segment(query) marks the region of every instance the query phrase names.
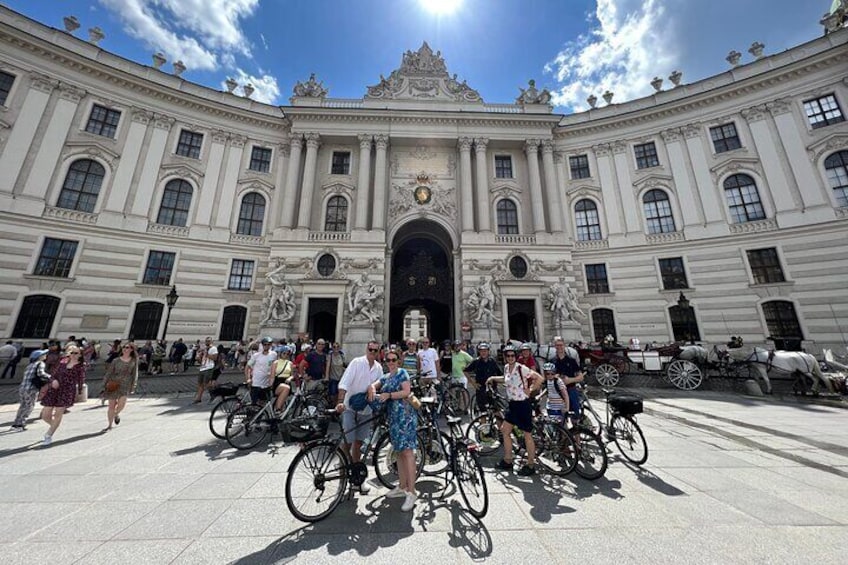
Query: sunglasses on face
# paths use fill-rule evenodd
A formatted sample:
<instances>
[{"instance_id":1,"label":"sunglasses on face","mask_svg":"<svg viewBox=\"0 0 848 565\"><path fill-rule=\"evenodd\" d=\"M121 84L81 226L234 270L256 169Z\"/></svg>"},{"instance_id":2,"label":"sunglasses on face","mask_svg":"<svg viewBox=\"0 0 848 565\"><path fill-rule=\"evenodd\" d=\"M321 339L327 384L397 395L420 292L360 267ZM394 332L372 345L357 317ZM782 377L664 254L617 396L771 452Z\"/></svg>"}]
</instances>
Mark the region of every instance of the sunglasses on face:
<instances>
[{"instance_id":1,"label":"sunglasses on face","mask_svg":"<svg viewBox=\"0 0 848 565\"><path fill-rule=\"evenodd\" d=\"M387 363L397 363L398 361L398 359L396 358L388 358L386 359Z\"/></svg>"},{"instance_id":2,"label":"sunglasses on face","mask_svg":"<svg viewBox=\"0 0 848 565\"><path fill-rule=\"evenodd\" d=\"M375 348L368 348L367 351L371 353L377 353L379 350Z\"/></svg>"}]
</instances>

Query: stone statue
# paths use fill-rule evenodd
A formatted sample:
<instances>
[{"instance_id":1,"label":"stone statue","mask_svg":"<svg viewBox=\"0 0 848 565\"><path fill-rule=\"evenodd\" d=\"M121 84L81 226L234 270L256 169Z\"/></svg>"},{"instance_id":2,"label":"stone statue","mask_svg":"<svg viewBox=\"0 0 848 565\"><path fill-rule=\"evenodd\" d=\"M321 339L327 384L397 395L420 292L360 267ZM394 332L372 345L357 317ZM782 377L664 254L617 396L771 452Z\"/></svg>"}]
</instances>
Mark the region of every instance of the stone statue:
<instances>
[{"instance_id":1,"label":"stone statue","mask_svg":"<svg viewBox=\"0 0 848 565\"><path fill-rule=\"evenodd\" d=\"M560 278L559 282L552 284L549 292L550 310L553 314L553 318L556 323L561 323L567 321L575 321L575 315L585 318L585 314L579 306L577 295L564 278Z\"/></svg>"},{"instance_id":2,"label":"stone statue","mask_svg":"<svg viewBox=\"0 0 848 565\"><path fill-rule=\"evenodd\" d=\"M348 301L349 311L351 315L351 321L366 320L372 323L379 321L380 317L374 310L376 302L380 295L380 292L374 283L370 281L367 273L363 273L358 281L354 282L353 286L349 294Z\"/></svg>"},{"instance_id":3,"label":"stone statue","mask_svg":"<svg viewBox=\"0 0 848 565\"><path fill-rule=\"evenodd\" d=\"M539 91L536 87L535 80L531 79L528 82L528 89L519 88L520 92L519 96L516 99L516 103L523 105L526 104L550 104L551 98L550 92L546 89Z\"/></svg>"},{"instance_id":4,"label":"stone statue","mask_svg":"<svg viewBox=\"0 0 848 565\"><path fill-rule=\"evenodd\" d=\"M265 276L269 283L266 287L263 303L262 318L259 326L270 326L279 325L292 319L295 312L295 301L293 288L283 279L283 272L285 268L285 262L278 259L276 267Z\"/></svg>"},{"instance_id":5,"label":"stone statue","mask_svg":"<svg viewBox=\"0 0 848 565\"><path fill-rule=\"evenodd\" d=\"M468 306L471 318L475 322L485 322L487 325L499 318L496 314L497 302L496 291L494 287L493 279L488 279L484 276L481 276L477 285L471 292L468 299Z\"/></svg>"},{"instance_id":6,"label":"stone statue","mask_svg":"<svg viewBox=\"0 0 848 565\"><path fill-rule=\"evenodd\" d=\"M326 97L328 91L323 85L323 83L316 80L314 73L311 73L309 78L305 83L301 82L297 82L293 89L293 93L295 97L306 97L321 98Z\"/></svg>"}]
</instances>

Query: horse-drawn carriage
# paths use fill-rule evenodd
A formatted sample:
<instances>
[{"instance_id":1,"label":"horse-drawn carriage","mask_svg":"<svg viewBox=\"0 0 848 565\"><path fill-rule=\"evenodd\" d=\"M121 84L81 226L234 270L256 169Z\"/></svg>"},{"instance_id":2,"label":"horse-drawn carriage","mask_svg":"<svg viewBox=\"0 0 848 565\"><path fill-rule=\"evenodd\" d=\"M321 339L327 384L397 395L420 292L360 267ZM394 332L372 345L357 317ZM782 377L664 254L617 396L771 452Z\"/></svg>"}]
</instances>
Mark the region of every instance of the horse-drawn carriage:
<instances>
[{"instance_id":1,"label":"horse-drawn carriage","mask_svg":"<svg viewBox=\"0 0 848 565\"><path fill-rule=\"evenodd\" d=\"M581 365L587 373L592 374L601 385L607 387L615 386L619 381L622 374L658 375L668 380L676 387L683 390L693 390L699 387L704 377L702 368L683 354L685 350L676 344L646 350L603 346L576 349Z\"/></svg>"}]
</instances>

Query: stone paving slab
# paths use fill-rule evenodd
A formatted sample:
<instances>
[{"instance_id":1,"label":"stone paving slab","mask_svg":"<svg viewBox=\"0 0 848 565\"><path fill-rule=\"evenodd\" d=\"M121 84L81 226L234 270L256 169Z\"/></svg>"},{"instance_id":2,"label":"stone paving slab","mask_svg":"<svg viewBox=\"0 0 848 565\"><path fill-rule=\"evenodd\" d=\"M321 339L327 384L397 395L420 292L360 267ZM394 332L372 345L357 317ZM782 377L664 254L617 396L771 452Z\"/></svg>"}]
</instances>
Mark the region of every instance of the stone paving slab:
<instances>
[{"instance_id":1,"label":"stone paving slab","mask_svg":"<svg viewBox=\"0 0 848 565\"><path fill-rule=\"evenodd\" d=\"M104 434L105 410L96 399L72 408L48 449L38 444L45 425L34 421L24 433L8 431L15 405L0 405L0 516L15 518L0 521L0 562L5 563L253 563L463 563L486 560L493 563L568 562L595 563L795 563L803 561L844 563L844 540L848 532L848 439L843 435L845 411L840 407L740 398L735 395L644 391L647 412L638 418L649 444L650 458L642 468L627 464L614 452L606 475L593 483L576 477L516 477L490 468L497 458L486 458L490 511L481 523L465 512L451 485L446 500L423 495L412 514L399 511L400 500L386 500L372 476L372 494L343 502L330 518L313 526L296 521L288 512L284 497L285 474L297 447L277 445L240 453L210 435L207 424L209 405L192 405L190 395L179 394L131 399L120 426ZM418 483L422 493L439 492L441 484L431 478Z\"/></svg>"}]
</instances>

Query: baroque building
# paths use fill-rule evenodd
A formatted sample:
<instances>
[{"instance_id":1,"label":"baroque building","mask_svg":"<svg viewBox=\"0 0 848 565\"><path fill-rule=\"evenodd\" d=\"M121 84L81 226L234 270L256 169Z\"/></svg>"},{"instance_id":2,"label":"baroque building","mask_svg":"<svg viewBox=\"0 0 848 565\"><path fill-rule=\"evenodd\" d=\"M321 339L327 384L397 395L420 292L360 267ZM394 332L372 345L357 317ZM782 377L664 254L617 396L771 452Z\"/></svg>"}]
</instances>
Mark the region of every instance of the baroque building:
<instances>
[{"instance_id":1,"label":"baroque building","mask_svg":"<svg viewBox=\"0 0 848 565\"><path fill-rule=\"evenodd\" d=\"M775 336L813 349L844 346L848 323L848 131L843 115L848 101L848 30L833 24L824 36L769 57L751 47L756 59L716 75L687 85L673 74L669 88L630 102L607 104L567 116L554 115L549 93L530 83L513 103L493 104L447 69L445 59L426 44L403 55L399 67L366 89L362 99L334 99L314 76L294 86L290 106L269 106L235 93L235 83L223 92L199 86L160 68L130 62L85 41L0 7L0 234L4 252L0 286L0 321L4 334L35 345L47 337L156 339L163 332L193 340L211 335L225 341L259 335L326 337L356 348L371 336L399 341L414 324L436 338L548 340L557 333L572 339L696 339L722 343L735 334L754 344ZM171 313L165 299L172 286L181 296Z\"/></svg>"}]
</instances>

